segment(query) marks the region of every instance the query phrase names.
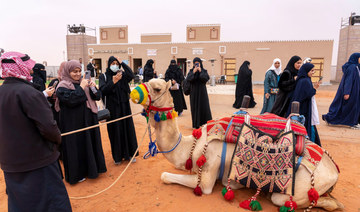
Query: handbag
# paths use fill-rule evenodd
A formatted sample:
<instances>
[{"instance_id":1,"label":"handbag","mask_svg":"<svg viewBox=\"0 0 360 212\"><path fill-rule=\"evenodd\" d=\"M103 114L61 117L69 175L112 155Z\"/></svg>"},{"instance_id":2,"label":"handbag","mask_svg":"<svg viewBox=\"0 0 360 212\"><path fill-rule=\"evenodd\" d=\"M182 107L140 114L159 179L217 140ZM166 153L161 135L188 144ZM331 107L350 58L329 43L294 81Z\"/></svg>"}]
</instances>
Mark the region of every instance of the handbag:
<instances>
[{"instance_id":1,"label":"handbag","mask_svg":"<svg viewBox=\"0 0 360 212\"><path fill-rule=\"evenodd\" d=\"M110 119L110 112L107 108L106 110L106 95L104 98L104 102L102 99L101 101L103 105L103 109L98 111L97 115L98 119L98 121L100 121ZM106 76L107 75L103 74L105 79L105 83L106 81Z\"/></svg>"},{"instance_id":2,"label":"handbag","mask_svg":"<svg viewBox=\"0 0 360 212\"><path fill-rule=\"evenodd\" d=\"M191 84L187 79L186 77L183 81L183 91L185 95L190 95L191 91Z\"/></svg>"}]
</instances>

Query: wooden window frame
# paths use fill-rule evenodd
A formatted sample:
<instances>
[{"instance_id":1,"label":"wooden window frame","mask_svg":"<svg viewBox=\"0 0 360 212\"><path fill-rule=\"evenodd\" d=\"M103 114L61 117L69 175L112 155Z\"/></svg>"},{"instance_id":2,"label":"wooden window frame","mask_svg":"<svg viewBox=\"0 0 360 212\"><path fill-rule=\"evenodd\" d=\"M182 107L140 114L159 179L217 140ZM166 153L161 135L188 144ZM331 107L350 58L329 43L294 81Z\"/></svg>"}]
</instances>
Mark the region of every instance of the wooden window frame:
<instances>
[{"instance_id":1,"label":"wooden window frame","mask_svg":"<svg viewBox=\"0 0 360 212\"><path fill-rule=\"evenodd\" d=\"M103 30L101 30L101 40L107 40L108 39L108 35L107 31ZM105 39L104 36L103 37L104 34L102 33L105 33Z\"/></svg>"},{"instance_id":2,"label":"wooden window frame","mask_svg":"<svg viewBox=\"0 0 360 212\"><path fill-rule=\"evenodd\" d=\"M188 39L196 39L196 30L191 28L188 30ZM192 38L190 37L190 33L194 32L192 33L194 33L194 37Z\"/></svg>"},{"instance_id":3,"label":"wooden window frame","mask_svg":"<svg viewBox=\"0 0 360 212\"><path fill-rule=\"evenodd\" d=\"M215 28L211 28L213 29L210 29L210 39L218 39L219 37L218 33L219 35L219 30ZM215 31L216 31L216 37L212 37L212 32Z\"/></svg>"},{"instance_id":4,"label":"wooden window frame","mask_svg":"<svg viewBox=\"0 0 360 212\"><path fill-rule=\"evenodd\" d=\"M126 30L122 29L119 29L118 35L119 39L125 39L126 37ZM123 32L123 37L121 36L121 32Z\"/></svg>"}]
</instances>

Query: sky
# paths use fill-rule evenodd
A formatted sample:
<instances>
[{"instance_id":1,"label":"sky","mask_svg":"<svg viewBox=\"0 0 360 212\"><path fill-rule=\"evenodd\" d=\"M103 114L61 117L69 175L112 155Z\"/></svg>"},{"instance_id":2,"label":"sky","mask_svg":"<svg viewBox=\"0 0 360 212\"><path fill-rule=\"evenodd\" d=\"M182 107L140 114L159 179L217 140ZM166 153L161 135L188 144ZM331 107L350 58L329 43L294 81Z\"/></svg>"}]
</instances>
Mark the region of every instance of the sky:
<instances>
[{"instance_id":1,"label":"sky","mask_svg":"<svg viewBox=\"0 0 360 212\"><path fill-rule=\"evenodd\" d=\"M22 0L12 1L0 0L0 47L8 51L17 51L25 53L38 62L47 61L48 65L58 65L64 60L63 51L66 58L66 37L68 24L84 24L85 26L98 29L99 26L113 25L128 25L129 33L129 43L140 43L140 33L172 33L172 42L186 42L186 25L191 24L221 24L221 41L256 41L279 40L334 40L332 64L336 65L337 60L338 42L341 23L341 18L348 18L351 12L355 12L360 16L360 0L304 0L300 1L288 0L232 0L137 0L103 0L99 1L91 0L84 1L66 0L57 1L49 0ZM90 36L95 34L91 31Z\"/></svg>"}]
</instances>

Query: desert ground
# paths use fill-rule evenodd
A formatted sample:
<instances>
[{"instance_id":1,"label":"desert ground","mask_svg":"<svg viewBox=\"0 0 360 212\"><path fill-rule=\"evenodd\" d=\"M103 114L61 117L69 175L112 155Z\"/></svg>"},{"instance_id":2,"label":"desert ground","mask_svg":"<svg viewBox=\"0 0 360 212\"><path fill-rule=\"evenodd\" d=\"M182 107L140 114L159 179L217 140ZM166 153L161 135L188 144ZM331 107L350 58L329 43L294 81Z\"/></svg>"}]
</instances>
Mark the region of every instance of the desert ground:
<instances>
[{"instance_id":1,"label":"desert ground","mask_svg":"<svg viewBox=\"0 0 360 212\"><path fill-rule=\"evenodd\" d=\"M115 165L111 155L110 144L105 126L101 127L103 147L108 171L95 179L89 179L75 185L70 185L64 181L69 194L73 210L77 212L99 211L246 211L239 207L240 202L254 195L254 190L245 189L235 190L235 199L230 202L225 201L221 194L222 186L220 182L216 183L212 194L199 197L193 194L193 189L176 184L166 185L160 179L161 173L165 171L175 173L189 173L184 171L177 170L161 155L144 160L142 157L147 151L149 139L147 135L143 141L142 139L146 125L146 119L138 114L134 119L139 147L139 156L136 163L132 163L117 183L106 191L94 197L78 200L71 197L81 197L93 194L106 188L113 183L126 167L127 161L119 165ZM349 128L328 126L322 119L318 129L323 147L329 151L340 168L341 173L337 185L331 194L345 205L345 211L360 211L360 167L359 163L360 155L360 130L354 130ZM209 96L213 119L230 116L236 111L233 107L235 85L218 85L214 87L208 86ZM336 93L338 85L321 86L317 92L316 99L320 115L326 113ZM185 135L190 135L192 131L189 97L185 96L188 108L177 120L181 132ZM263 85L254 85L254 94L257 104L255 108L249 110L249 114L259 114L262 108L263 98ZM5 183L3 174L0 174L0 211L7 211L7 196L5 192ZM261 194L258 199L263 207L263 211L277 211L278 207L274 206L267 198L265 194ZM143 107L131 103L133 113L140 112ZM311 211L324 211L316 208Z\"/></svg>"}]
</instances>

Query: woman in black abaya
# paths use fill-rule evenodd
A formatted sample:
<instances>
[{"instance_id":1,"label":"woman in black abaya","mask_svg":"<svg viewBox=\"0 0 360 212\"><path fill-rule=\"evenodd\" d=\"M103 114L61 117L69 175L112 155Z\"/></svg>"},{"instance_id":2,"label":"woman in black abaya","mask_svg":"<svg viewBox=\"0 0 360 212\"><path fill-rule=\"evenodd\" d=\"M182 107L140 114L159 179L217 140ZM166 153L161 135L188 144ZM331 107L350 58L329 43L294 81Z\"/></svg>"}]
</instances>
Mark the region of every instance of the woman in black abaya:
<instances>
[{"instance_id":1,"label":"woman in black abaya","mask_svg":"<svg viewBox=\"0 0 360 212\"><path fill-rule=\"evenodd\" d=\"M182 87L181 85L184 79L184 78L183 74L181 70L177 65L175 60L171 60L171 62L165 74L165 80L167 81L171 80L172 84L172 89L170 89L170 92L172 96L174 105L175 111L177 111L180 116L184 109L186 110L187 108L183 93Z\"/></svg>"},{"instance_id":2,"label":"woman in black abaya","mask_svg":"<svg viewBox=\"0 0 360 212\"><path fill-rule=\"evenodd\" d=\"M249 70L250 62L248 61L244 61L239 70L238 74L237 85L236 83L235 101L233 105L234 108L239 109L241 106L243 98L246 95L250 96L250 101L249 108L251 108L255 107L256 103L254 100L252 86L252 72L250 68Z\"/></svg>"}]
</instances>

